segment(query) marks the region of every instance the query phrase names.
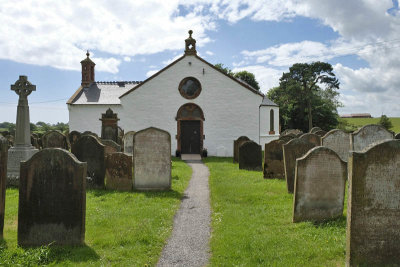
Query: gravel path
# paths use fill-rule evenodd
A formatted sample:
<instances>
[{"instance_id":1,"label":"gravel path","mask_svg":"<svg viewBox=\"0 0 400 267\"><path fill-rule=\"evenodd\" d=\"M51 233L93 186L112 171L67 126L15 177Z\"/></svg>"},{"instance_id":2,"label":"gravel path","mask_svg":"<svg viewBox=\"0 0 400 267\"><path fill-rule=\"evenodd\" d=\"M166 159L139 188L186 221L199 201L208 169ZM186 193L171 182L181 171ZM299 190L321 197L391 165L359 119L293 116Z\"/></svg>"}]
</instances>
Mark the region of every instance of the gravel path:
<instances>
[{"instance_id":1,"label":"gravel path","mask_svg":"<svg viewBox=\"0 0 400 267\"><path fill-rule=\"evenodd\" d=\"M209 259L209 248L211 211L209 197L209 188L208 183L209 171L207 167L203 164L201 160L190 160L186 161L193 171L189 185L184 194L179 211L175 214L173 231L171 236L163 250L157 266L203 266L207 264Z\"/></svg>"}]
</instances>

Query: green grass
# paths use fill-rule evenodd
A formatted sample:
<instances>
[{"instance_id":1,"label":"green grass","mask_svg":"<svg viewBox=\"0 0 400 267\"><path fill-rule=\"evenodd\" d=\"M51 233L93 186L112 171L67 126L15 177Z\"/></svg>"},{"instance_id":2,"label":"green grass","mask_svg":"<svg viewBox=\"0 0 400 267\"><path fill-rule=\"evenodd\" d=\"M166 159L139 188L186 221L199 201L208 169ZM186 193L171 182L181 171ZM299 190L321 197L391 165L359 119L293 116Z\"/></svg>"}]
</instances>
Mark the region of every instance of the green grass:
<instances>
[{"instance_id":1,"label":"green grass","mask_svg":"<svg viewBox=\"0 0 400 267\"><path fill-rule=\"evenodd\" d=\"M352 124L358 128L368 124L376 124L379 122L380 118L380 117L376 118L341 118L341 120L344 120L351 124ZM400 118L398 117L391 117L390 120L392 122L393 128L389 130L396 132L394 133L399 133L400 131Z\"/></svg>"},{"instance_id":2,"label":"green grass","mask_svg":"<svg viewBox=\"0 0 400 267\"><path fill-rule=\"evenodd\" d=\"M238 164L232 164L232 158L210 158L204 160L210 171L210 183L212 210L212 236L210 244L212 253L211 260L211 266L343 266L345 258L345 234L346 220L345 216L329 222L314 224L310 222L292 223L293 195L287 193L285 180L264 180L261 172L238 170Z\"/></svg>"},{"instance_id":3,"label":"green grass","mask_svg":"<svg viewBox=\"0 0 400 267\"><path fill-rule=\"evenodd\" d=\"M6 200L4 241L0 245L0 266L33 266L42 265L79 266L151 266L156 264L167 239L171 233L174 215L178 208L185 189L191 176L191 168L178 159L174 159L172 171L172 190L167 192L125 192L94 190L88 190L86 197L86 236L85 240L86 246L80 247L67 247L63 248L51 247L46 247L30 249L22 249L17 246L17 229L18 189L7 189Z\"/></svg>"}]
</instances>

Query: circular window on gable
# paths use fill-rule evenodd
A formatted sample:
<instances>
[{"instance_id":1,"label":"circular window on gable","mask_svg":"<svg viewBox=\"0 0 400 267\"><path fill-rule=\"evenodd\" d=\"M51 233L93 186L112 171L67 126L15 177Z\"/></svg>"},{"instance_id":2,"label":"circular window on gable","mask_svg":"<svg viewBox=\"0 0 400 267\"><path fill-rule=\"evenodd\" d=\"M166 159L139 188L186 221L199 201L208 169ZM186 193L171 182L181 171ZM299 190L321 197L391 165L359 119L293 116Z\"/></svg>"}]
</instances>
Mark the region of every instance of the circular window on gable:
<instances>
[{"instance_id":1,"label":"circular window on gable","mask_svg":"<svg viewBox=\"0 0 400 267\"><path fill-rule=\"evenodd\" d=\"M180 94L185 98L188 99L193 99L197 97L200 94L201 90L201 85L199 81L196 78L192 77L187 77L180 82L179 87Z\"/></svg>"}]
</instances>

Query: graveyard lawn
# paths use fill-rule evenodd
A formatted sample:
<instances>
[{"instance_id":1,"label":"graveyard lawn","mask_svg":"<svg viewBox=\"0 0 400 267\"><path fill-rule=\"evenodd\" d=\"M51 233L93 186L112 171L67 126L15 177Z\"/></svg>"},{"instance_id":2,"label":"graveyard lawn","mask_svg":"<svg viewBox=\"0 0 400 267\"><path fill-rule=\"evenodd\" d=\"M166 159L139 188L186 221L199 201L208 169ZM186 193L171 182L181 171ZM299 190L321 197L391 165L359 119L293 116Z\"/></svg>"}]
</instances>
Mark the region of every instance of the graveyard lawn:
<instances>
[{"instance_id":1,"label":"graveyard lawn","mask_svg":"<svg viewBox=\"0 0 400 267\"><path fill-rule=\"evenodd\" d=\"M180 205L181 198L191 176L191 168L179 159L174 158L172 166L172 190L164 192L123 192L99 190L88 190L86 197L86 236L85 240L86 246L80 247L67 247L63 248L51 247L45 247L29 249L17 248L18 189L7 189L6 199L4 241L0 241L0 266L34 266L41 265L84 266L152 266L156 264L167 239L171 234L173 222L173 217Z\"/></svg>"},{"instance_id":2,"label":"graveyard lawn","mask_svg":"<svg viewBox=\"0 0 400 267\"><path fill-rule=\"evenodd\" d=\"M233 164L233 158L215 158L211 157L204 160L210 171L211 204L213 212L212 216L211 261L211 266L345 266L345 251L346 219L344 215L338 219L322 223L316 224L310 222L292 223L293 201L293 195L287 193L285 180L271 179L264 179L261 171L253 171L239 170L238 164ZM345 200L344 214L346 214L346 206L347 200Z\"/></svg>"},{"instance_id":3,"label":"graveyard lawn","mask_svg":"<svg viewBox=\"0 0 400 267\"><path fill-rule=\"evenodd\" d=\"M370 124L376 124L379 122L380 118L381 117L376 117L378 118L341 118L341 120L345 120L346 122L355 126L358 128L360 128L365 125ZM398 117L389 117L390 121L392 122L393 128L391 129L390 130L396 133L399 133L400 131L400 118Z\"/></svg>"}]
</instances>

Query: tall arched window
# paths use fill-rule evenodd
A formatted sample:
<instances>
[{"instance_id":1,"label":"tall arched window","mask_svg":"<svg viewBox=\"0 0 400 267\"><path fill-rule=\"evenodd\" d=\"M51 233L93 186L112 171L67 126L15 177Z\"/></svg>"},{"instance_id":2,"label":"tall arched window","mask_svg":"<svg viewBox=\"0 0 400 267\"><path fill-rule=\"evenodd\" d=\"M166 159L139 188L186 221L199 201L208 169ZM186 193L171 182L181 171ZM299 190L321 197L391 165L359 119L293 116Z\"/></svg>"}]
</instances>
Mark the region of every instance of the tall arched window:
<instances>
[{"instance_id":1,"label":"tall arched window","mask_svg":"<svg viewBox=\"0 0 400 267\"><path fill-rule=\"evenodd\" d=\"M270 132L274 132L274 111L272 108L270 111Z\"/></svg>"}]
</instances>

